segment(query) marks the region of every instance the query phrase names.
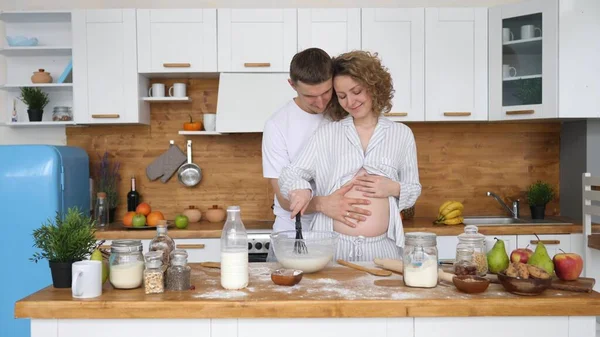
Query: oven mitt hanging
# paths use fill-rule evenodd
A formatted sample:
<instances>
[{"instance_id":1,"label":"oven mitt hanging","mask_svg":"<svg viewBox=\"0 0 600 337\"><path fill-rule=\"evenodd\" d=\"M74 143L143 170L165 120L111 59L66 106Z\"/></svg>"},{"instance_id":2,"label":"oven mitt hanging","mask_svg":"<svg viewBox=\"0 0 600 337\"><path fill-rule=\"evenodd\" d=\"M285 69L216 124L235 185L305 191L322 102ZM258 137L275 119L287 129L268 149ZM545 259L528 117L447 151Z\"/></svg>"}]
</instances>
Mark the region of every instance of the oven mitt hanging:
<instances>
[{"instance_id":1,"label":"oven mitt hanging","mask_svg":"<svg viewBox=\"0 0 600 337\"><path fill-rule=\"evenodd\" d=\"M146 170L147 176L150 181L153 181L161 177L164 177L160 180L164 183L166 183L174 172L171 168L176 165L175 170L180 166L186 161L186 157L182 151L180 150L178 146L174 145L174 141L171 141L171 144L168 150L157 158L150 164L148 165Z\"/></svg>"}]
</instances>

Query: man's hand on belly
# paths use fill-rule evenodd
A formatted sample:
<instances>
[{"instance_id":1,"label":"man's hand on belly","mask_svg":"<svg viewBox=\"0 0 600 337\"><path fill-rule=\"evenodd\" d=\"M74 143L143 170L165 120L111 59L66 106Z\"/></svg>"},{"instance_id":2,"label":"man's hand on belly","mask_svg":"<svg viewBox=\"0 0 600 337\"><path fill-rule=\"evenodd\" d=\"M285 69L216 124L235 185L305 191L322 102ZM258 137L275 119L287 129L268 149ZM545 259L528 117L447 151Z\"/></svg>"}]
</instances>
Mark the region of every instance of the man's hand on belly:
<instances>
[{"instance_id":1,"label":"man's hand on belly","mask_svg":"<svg viewBox=\"0 0 600 337\"><path fill-rule=\"evenodd\" d=\"M348 226L352 227L356 227L356 222L365 221L367 216L371 215L371 212L362 208L353 205L369 205L370 201L365 199L351 198L346 197L345 194L355 186L351 183L342 187L330 195L321 197L315 197L316 201L316 210L322 213L336 221L343 223Z\"/></svg>"},{"instance_id":2,"label":"man's hand on belly","mask_svg":"<svg viewBox=\"0 0 600 337\"><path fill-rule=\"evenodd\" d=\"M400 193L400 184L384 176L370 175L355 176L354 183L357 187L356 190L363 192L363 196L373 198L386 198L390 196L398 197Z\"/></svg>"}]
</instances>

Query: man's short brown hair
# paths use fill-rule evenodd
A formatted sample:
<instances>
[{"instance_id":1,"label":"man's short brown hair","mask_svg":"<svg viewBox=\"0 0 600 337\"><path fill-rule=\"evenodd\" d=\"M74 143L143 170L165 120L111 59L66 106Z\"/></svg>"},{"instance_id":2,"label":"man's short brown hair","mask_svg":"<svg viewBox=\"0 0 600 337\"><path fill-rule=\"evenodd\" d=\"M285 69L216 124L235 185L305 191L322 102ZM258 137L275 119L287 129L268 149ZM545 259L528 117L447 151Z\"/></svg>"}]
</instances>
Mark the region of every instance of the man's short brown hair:
<instances>
[{"instance_id":1,"label":"man's short brown hair","mask_svg":"<svg viewBox=\"0 0 600 337\"><path fill-rule=\"evenodd\" d=\"M332 58L323 50L318 48L308 48L296 54L293 58L290 65L290 78L295 84L299 81L306 84L313 85L322 83L332 78L333 72Z\"/></svg>"}]
</instances>

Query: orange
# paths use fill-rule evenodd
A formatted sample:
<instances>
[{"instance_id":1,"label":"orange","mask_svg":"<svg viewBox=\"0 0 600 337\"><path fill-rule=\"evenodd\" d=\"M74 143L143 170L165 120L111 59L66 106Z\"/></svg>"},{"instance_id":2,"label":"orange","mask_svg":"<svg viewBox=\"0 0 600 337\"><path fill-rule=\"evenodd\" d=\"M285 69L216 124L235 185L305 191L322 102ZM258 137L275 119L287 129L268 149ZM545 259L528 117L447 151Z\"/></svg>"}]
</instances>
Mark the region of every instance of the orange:
<instances>
[{"instance_id":1,"label":"orange","mask_svg":"<svg viewBox=\"0 0 600 337\"><path fill-rule=\"evenodd\" d=\"M144 215L147 216L151 213L151 208L149 204L144 202L138 205L136 209L136 213L139 213Z\"/></svg>"},{"instance_id":2,"label":"orange","mask_svg":"<svg viewBox=\"0 0 600 337\"><path fill-rule=\"evenodd\" d=\"M126 226L132 226L133 218L133 216L137 213L132 211L126 213L123 219L123 224Z\"/></svg>"},{"instance_id":3,"label":"orange","mask_svg":"<svg viewBox=\"0 0 600 337\"><path fill-rule=\"evenodd\" d=\"M159 211L152 211L147 217L146 221L148 226L157 226L159 220L165 220L164 215Z\"/></svg>"}]
</instances>

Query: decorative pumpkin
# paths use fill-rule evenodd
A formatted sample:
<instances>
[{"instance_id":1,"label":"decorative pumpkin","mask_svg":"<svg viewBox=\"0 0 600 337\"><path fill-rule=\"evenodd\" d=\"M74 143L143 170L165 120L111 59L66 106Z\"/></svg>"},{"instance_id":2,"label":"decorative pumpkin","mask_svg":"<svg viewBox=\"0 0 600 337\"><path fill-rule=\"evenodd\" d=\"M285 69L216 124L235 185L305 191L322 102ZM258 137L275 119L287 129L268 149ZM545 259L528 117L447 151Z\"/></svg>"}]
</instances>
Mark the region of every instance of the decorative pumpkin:
<instances>
[{"instance_id":1,"label":"decorative pumpkin","mask_svg":"<svg viewBox=\"0 0 600 337\"><path fill-rule=\"evenodd\" d=\"M185 123L184 123L183 127L185 131L200 131L202 128L202 122L196 121L195 123L192 119L191 115L189 115L190 117L190 121Z\"/></svg>"}]
</instances>

